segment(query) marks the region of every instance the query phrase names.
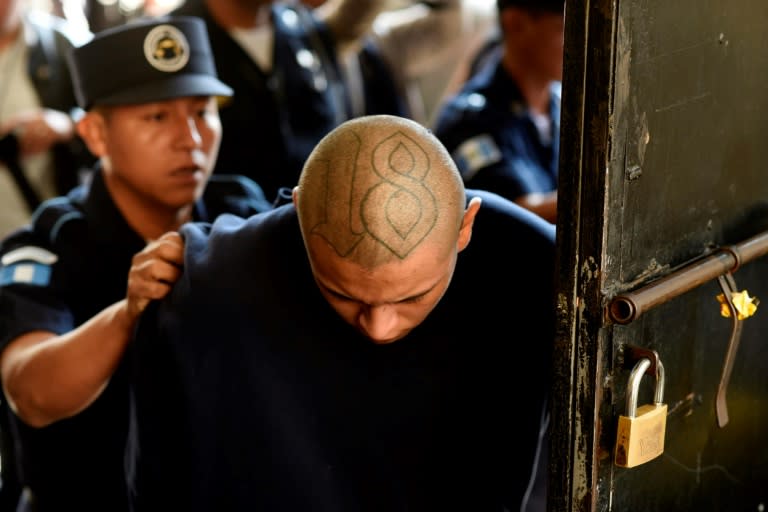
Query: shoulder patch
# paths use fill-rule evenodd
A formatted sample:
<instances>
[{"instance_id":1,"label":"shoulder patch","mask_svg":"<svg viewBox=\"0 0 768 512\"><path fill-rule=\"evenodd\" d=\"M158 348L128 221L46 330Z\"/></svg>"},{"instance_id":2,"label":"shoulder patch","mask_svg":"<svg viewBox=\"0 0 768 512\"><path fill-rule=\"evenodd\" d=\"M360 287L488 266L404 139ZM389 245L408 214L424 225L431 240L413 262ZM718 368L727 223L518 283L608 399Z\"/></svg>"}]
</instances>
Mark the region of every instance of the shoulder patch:
<instances>
[{"instance_id":1,"label":"shoulder patch","mask_svg":"<svg viewBox=\"0 0 768 512\"><path fill-rule=\"evenodd\" d=\"M43 287L49 285L51 274L51 267L37 263L31 262L20 262L8 266L0 267L0 286L4 286L16 283L21 284L28 284Z\"/></svg>"},{"instance_id":2,"label":"shoulder patch","mask_svg":"<svg viewBox=\"0 0 768 512\"><path fill-rule=\"evenodd\" d=\"M502 159L501 152L492 137L488 134L481 134L465 141L457 147L452 156L464 181L470 180L477 172L483 168L498 162Z\"/></svg>"},{"instance_id":3,"label":"shoulder patch","mask_svg":"<svg viewBox=\"0 0 768 512\"><path fill-rule=\"evenodd\" d=\"M13 250L2 256L0 271L0 286L3 286L16 283L40 286L46 286L50 283L51 271L51 265L59 259L57 255L45 249L34 246L25 246Z\"/></svg>"}]
</instances>

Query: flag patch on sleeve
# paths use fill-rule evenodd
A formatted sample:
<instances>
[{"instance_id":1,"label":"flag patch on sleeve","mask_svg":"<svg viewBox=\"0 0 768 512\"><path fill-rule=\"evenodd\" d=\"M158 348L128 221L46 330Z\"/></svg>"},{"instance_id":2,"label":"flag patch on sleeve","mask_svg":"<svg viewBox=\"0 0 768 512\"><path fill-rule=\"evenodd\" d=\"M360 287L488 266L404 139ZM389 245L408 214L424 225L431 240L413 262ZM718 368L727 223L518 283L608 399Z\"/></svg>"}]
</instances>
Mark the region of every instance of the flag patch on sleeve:
<instances>
[{"instance_id":1,"label":"flag patch on sleeve","mask_svg":"<svg viewBox=\"0 0 768 512\"><path fill-rule=\"evenodd\" d=\"M492 137L486 133L467 140L457 147L452 156L464 181L470 180L477 172L483 168L496 163L502 159L501 152Z\"/></svg>"},{"instance_id":2,"label":"flag patch on sleeve","mask_svg":"<svg viewBox=\"0 0 768 512\"><path fill-rule=\"evenodd\" d=\"M58 260L57 255L43 248L32 246L25 246L11 251L2 256L0 260L0 286L15 284L28 284L38 286L47 286L50 282L52 265Z\"/></svg>"}]
</instances>

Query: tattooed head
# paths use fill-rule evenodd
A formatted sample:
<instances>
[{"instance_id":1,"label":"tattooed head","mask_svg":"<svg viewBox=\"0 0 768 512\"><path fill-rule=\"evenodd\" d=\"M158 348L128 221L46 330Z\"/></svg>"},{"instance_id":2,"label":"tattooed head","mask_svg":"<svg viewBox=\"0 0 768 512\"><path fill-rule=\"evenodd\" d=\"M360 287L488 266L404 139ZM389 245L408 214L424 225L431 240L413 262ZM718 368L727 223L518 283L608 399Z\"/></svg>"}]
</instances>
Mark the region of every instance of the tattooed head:
<instances>
[{"instance_id":1,"label":"tattooed head","mask_svg":"<svg viewBox=\"0 0 768 512\"><path fill-rule=\"evenodd\" d=\"M366 268L405 259L427 244L451 250L456 244L465 205L465 198L462 180L451 157L439 140L428 129L413 121L395 116L380 115L357 118L342 124L320 141L306 162L299 182L297 204L302 232L306 244L320 237L340 256Z\"/></svg>"}]
</instances>

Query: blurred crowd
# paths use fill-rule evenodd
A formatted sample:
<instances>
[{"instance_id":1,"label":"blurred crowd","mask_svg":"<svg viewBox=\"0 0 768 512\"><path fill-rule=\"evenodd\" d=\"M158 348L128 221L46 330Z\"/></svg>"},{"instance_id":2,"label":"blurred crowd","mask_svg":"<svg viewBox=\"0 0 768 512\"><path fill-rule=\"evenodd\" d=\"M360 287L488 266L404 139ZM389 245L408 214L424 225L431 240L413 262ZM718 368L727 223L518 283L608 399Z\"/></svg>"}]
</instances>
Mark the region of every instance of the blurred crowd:
<instances>
[{"instance_id":1,"label":"blurred crowd","mask_svg":"<svg viewBox=\"0 0 768 512\"><path fill-rule=\"evenodd\" d=\"M146 16L160 16L171 13L203 14L194 1L189 6L182 0L13 0L0 7L0 14L6 18L0 40L0 165L13 172L0 173L0 194L4 199L0 212L0 236L23 224L40 201L64 193L86 177L91 157L79 141L73 123L79 111L70 88L66 70L65 46L82 44L95 33ZM320 134L342 119L368 114L388 113L408 117L434 128L440 105L467 80L474 55L490 42L498 42L498 18L495 0L441 0L435 1L381 0L376 8L378 13L362 34L342 34L346 40L338 46L339 77L329 76L332 90L338 80L344 83L343 99L332 107L337 117L328 124L301 134L317 112L302 112L287 103L276 107L291 116L290 127L276 118L263 122L265 133L284 131L268 145L297 144L306 147L286 157L295 175ZM249 174L253 164L253 144L234 134L252 129L254 114L242 111L259 107L258 98L246 98L251 93L240 89L229 109L221 110L226 132L217 168ZM243 1L246 23L225 21L217 11L208 27L241 34L238 43L258 62L260 53L267 60L272 58L260 29L247 11L271 2ZM38 41L38 51L47 53L44 58L21 63L13 49L18 26L25 20L25 34L30 26L53 25L67 39L51 48ZM252 89L260 86L237 71L228 72L232 59L217 54L225 82L236 72L239 87ZM340 1L306 0L304 4L323 15L323 10L333 17ZM271 176L254 176L270 197L277 192L279 186L293 183L272 182ZM217 32L212 37L215 52L232 50L225 42L220 48ZM56 20L30 22L43 14L56 16ZM274 96L273 100L298 92L287 88ZM37 119L39 130L23 129L33 119ZM296 47L277 59L293 59ZM275 78L282 71L278 68L264 71ZM286 160L270 161L270 165L282 165ZM308 110L326 107L302 105ZM17 135L17 141L5 136L10 133ZM35 134L46 132L48 136L35 138ZM26 58L35 57L30 49ZM271 64L262 60L261 68Z\"/></svg>"}]
</instances>

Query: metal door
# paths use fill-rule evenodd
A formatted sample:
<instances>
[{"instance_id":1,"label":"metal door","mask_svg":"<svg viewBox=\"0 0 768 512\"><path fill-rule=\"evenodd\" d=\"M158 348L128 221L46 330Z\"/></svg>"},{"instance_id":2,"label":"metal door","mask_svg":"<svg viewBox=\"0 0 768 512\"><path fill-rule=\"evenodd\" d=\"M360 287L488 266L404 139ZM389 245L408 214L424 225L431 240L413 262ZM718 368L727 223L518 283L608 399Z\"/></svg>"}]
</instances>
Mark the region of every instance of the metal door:
<instances>
[{"instance_id":1,"label":"metal door","mask_svg":"<svg viewBox=\"0 0 768 512\"><path fill-rule=\"evenodd\" d=\"M558 222L558 332L552 394L550 511L762 511L768 503L768 256L768 2L764 0L567 0ZM625 414L627 382L637 354L635 347L658 355L665 369L664 401L668 406L663 454L635 468L618 467L613 460L619 414ZM723 316L717 296L724 291L717 276L731 277L732 291L745 291L763 301L752 316L738 321ZM652 402L655 380L653 374L642 378L638 403ZM727 421L715 409L720 380L728 380L725 402ZM730 379L723 375L729 344L734 346Z\"/></svg>"}]
</instances>

